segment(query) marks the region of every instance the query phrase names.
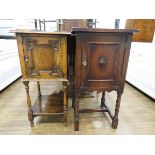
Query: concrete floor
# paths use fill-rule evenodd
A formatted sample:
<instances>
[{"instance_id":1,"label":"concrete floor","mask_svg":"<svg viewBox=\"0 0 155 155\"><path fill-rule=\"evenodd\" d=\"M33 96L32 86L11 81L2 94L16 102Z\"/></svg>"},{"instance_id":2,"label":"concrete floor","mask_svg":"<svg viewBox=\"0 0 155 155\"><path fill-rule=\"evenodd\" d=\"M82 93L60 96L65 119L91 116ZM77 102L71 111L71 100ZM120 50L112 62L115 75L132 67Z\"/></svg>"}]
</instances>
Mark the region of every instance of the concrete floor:
<instances>
[{"instance_id":1,"label":"concrete floor","mask_svg":"<svg viewBox=\"0 0 155 155\"><path fill-rule=\"evenodd\" d=\"M11 134L30 135L28 134L42 135L46 134L63 135L96 135L102 134L103 135L117 135L146 134L155 134L155 103L151 99L144 95L128 84L126 84L124 93L122 99L119 116L119 124L117 129L111 129L111 119L107 114L97 113L84 114L80 114L80 131L73 131L73 110L71 107L71 99L69 99L69 103L68 126L65 128L62 122L62 117L54 117L52 116L36 117L34 121L35 123L34 129L29 126L29 122L27 118L27 114L26 95L24 87L20 79L19 79L0 94L0 134ZM94 93L95 97L91 98L80 98L80 107L99 107L101 94ZM50 94L55 91L61 89L61 84L57 83L52 84L46 83L41 83L42 94ZM106 101L111 108L113 112L116 98L116 93L112 92L110 93L106 93ZM37 96L37 90L36 83L30 83L30 94L32 99L32 103L34 102Z\"/></svg>"}]
</instances>

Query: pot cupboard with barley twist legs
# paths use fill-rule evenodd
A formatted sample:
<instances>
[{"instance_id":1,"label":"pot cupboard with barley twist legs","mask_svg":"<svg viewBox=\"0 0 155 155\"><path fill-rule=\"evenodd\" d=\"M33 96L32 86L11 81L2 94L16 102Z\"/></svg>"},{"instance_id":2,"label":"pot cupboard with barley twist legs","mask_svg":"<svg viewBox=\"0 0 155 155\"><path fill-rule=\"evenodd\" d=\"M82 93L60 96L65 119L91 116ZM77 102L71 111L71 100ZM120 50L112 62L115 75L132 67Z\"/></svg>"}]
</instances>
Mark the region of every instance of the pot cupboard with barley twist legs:
<instances>
[{"instance_id":1,"label":"pot cupboard with barley twist legs","mask_svg":"<svg viewBox=\"0 0 155 155\"><path fill-rule=\"evenodd\" d=\"M129 56L131 43L133 32L136 32L136 30L118 29L102 29L96 28L92 29L88 28L73 28L72 33L75 37L76 49L74 59L75 66L74 69L75 74L74 77L74 96L73 100L74 112L74 128L77 132L79 129L79 113L96 112L107 112L110 116L112 120L112 128L116 129L118 124L118 115L120 106L121 98L124 88L126 74ZM100 109L79 109L79 97L81 92L86 91L92 92L97 91L98 93L102 93L101 104ZM109 92L113 91L114 89L117 93L116 105L114 115L109 109L105 102L105 91Z\"/></svg>"}]
</instances>

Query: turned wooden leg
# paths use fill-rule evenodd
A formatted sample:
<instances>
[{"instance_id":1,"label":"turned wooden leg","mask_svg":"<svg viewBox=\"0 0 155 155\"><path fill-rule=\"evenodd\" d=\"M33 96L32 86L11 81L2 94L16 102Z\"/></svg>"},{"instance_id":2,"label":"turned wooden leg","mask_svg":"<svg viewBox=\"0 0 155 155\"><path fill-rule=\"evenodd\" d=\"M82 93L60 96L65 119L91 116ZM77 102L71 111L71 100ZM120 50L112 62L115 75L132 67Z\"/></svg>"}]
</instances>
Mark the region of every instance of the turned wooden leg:
<instances>
[{"instance_id":1,"label":"turned wooden leg","mask_svg":"<svg viewBox=\"0 0 155 155\"><path fill-rule=\"evenodd\" d=\"M75 100L75 87L73 83L72 87L73 91L72 98L72 108L75 108L75 104L74 106Z\"/></svg>"},{"instance_id":2,"label":"turned wooden leg","mask_svg":"<svg viewBox=\"0 0 155 155\"><path fill-rule=\"evenodd\" d=\"M64 125L67 126L67 121L68 107L68 103L67 90L67 83L64 82L63 85L64 83L64 97L63 101L64 111Z\"/></svg>"},{"instance_id":3,"label":"turned wooden leg","mask_svg":"<svg viewBox=\"0 0 155 155\"><path fill-rule=\"evenodd\" d=\"M117 92L117 97L116 102L115 113L112 120L112 128L115 129L117 128L118 124L118 116L120 105L121 99L121 95L123 95Z\"/></svg>"},{"instance_id":4,"label":"turned wooden leg","mask_svg":"<svg viewBox=\"0 0 155 155\"><path fill-rule=\"evenodd\" d=\"M101 108L105 107L105 92L106 91L102 92L101 103Z\"/></svg>"},{"instance_id":5,"label":"turned wooden leg","mask_svg":"<svg viewBox=\"0 0 155 155\"><path fill-rule=\"evenodd\" d=\"M40 85L39 81L37 81L37 85L38 93L38 97L42 96L41 95L41 92Z\"/></svg>"},{"instance_id":6,"label":"turned wooden leg","mask_svg":"<svg viewBox=\"0 0 155 155\"><path fill-rule=\"evenodd\" d=\"M30 96L29 93L29 81L23 81L23 83L25 86L26 93L27 97L27 101L28 111L28 118L30 122L30 126L33 127L34 125L33 121L34 119L33 113L32 109Z\"/></svg>"},{"instance_id":7,"label":"turned wooden leg","mask_svg":"<svg viewBox=\"0 0 155 155\"><path fill-rule=\"evenodd\" d=\"M79 131L79 96L75 96L74 102L75 100L74 107L74 129L75 131Z\"/></svg>"},{"instance_id":8,"label":"turned wooden leg","mask_svg":"<svg viewBox=\"0 0 155 155\"><path fill-rule=\"evenodd\" d=\"M73 92L72 101L72 108L75 108L75 104L74 106L75 102L75 96Z\"/></svg>"}]
</instances>

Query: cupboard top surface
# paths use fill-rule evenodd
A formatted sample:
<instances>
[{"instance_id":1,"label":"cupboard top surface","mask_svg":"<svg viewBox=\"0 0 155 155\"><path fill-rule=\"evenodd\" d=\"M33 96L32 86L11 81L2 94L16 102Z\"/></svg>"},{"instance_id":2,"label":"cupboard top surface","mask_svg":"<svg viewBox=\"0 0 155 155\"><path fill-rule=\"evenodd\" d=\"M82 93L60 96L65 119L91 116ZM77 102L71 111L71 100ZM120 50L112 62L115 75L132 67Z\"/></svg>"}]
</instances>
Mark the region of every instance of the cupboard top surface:
<instances>
[{"instance_id":1,"label":"cupboard top surface","mask_svg":"<svg viewBox=\"0 0 155 155\"><path fill-rule=\"evenodd\" d=\"M15 33L19 33L23 34L21 33L32 34L46 34L59 35L71 35L71 33L63 31L56 31L52 32L44 31L30 30L22 29L15 29L17 30L13 30L9 32Z\"/></svg>"},{"instance_id":2,"label":"cupboard top surface","mask_svg":"<svg viewBox=\"0 0 155 155\"><path fill-rule=\"evenodd\" d=\"M134 29L109 29L95 28L72 28L72 33L77 33L82 32L80 33L84 32L83 33L87 32L87 33L91 32L92 33L96 32L105 33L131 33L138 32L138 30Z\"/></svg>"}]
</instances>

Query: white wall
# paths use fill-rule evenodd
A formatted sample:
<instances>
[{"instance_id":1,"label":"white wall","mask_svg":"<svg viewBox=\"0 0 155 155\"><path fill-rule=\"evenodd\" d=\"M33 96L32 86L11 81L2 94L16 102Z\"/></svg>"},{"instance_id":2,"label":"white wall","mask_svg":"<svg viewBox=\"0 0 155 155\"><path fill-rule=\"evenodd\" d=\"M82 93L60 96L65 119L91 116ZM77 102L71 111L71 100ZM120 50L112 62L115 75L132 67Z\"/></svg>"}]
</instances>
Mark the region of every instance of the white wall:
<instances>
[{"instance_id":1,"label":"white wall","mask_svg":"<svg viewBox=\"0 0 155 155\"><path fill-rule=\"evenodd\" d=\"M96 27L99 28L111 28L111 29L115 28L115 18L110 18L108 19L97 19L97 22ZM120 21L120 29L124 29L125 27L126 19L121 18Z\"/></svg>"}]
</instances>

